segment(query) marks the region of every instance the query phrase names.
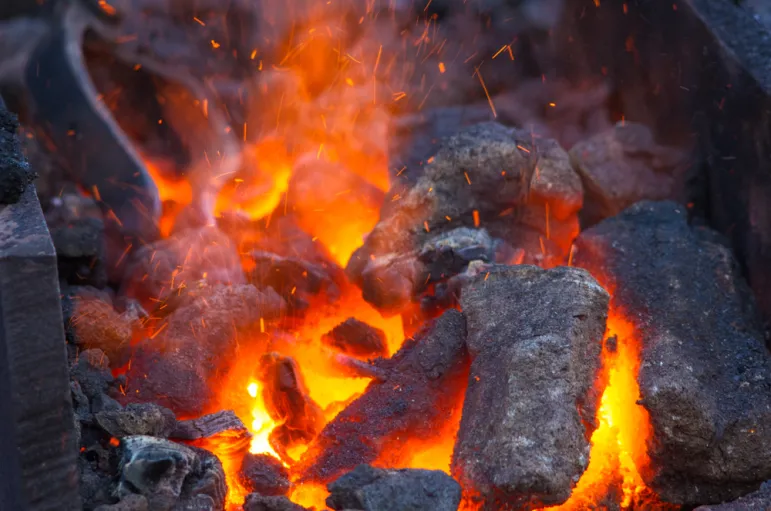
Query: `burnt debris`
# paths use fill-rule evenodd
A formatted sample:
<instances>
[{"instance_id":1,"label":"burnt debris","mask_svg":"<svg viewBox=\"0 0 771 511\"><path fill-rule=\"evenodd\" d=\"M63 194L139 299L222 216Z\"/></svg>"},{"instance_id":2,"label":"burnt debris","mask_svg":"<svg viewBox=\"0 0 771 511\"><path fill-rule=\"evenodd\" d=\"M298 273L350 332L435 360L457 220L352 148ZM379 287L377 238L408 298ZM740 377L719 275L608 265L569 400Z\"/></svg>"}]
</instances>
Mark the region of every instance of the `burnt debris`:
<instances>
[{"instance_id":1,"label":"burnt debris","mask_svg":"<svg viewBox=\"0 0 771 511\"><path fill-rule=\"evenodd\" d=\"M361 465L328 485L330 495L325 502L331 509L357 511L382 511L388 509L408 510L457 511L461 498L461 489L459 484L442 471L411 469L391 470L375 468L368 465Z\"/></svg>"},{"instance_id":2,"label":"burnt debris","mask_svg":"<svg viewBox=\"0 0 771 511\"><path fill-rule=\"evenodd\" d=\"M303 481L330 482L359 465L375 462L385 452L409 455L402 450L410 438L426 439L436 435L442 424L453 416L454 409L461 397L468 369L467 353L465 346L465 321L462 314L455 310L449 310L409 341L393 356L386 381L370 383L362 396L355 400L326 425L303 456L298 467Z\"/></svg>"},{"instance_id":3,"label":"burnt debris","mask_svg":"<svg viewBox=\"0 0 771 511\"><path fill-rule=\"evenodd\" d=\"M469 281L463 288L461 302L467 321L467 345L472 360L461 423L453 455L452 471L464 487L478 494L487 509L548 506L563 503L588 464L591 434L596 426L595 417L599 398L597 384L601 364L600 355L608 308L608 294L586 271L567 267L545 270L532 266L497 266Z\"/></svg>"},{"instance_id":4,"label":"burnt debris","mask_svg":"<svg viewBox=\"0 0 771 511\"><path fill-rule=\"evenodd\" d=\"M322 342L340 352L359 358L374 358L387 356L387 347L385 333L382 331L354 318L349 318L321 337Z\"/></svg>"},{"instance_id":5,"label":"burnt debris","mask_svg":"<svg viewBox=\"0 0 771 511\"><path fill-rule=\"evenodd\" d=\"M731 252L714 231L688 225L686 208L671 202L642 202L582 233L577 241L574 263L590 270L613 292L612 308L624 312L641 344L639 377L641 404L648 412L653 431L647 447L651 465L642 473L647 483L665 502L694 505L731 500L755 489L771 476L771 393L771 362L751 295Z\"/></svg>"},{"instance_id":6,"label":"burnt debris","mask_svg":"<svg viewBox=\"0 0 771 511\"><path fill-rule=\"evenodd\" d=\"M249 492L257 493L263 496L277 496L286 495L290 488L289 472L284 466L281 461L270 455L264 454L256 454L247 453L244 457L241 464L238 476L241 483Z\"/></svg>"}]
</instances>

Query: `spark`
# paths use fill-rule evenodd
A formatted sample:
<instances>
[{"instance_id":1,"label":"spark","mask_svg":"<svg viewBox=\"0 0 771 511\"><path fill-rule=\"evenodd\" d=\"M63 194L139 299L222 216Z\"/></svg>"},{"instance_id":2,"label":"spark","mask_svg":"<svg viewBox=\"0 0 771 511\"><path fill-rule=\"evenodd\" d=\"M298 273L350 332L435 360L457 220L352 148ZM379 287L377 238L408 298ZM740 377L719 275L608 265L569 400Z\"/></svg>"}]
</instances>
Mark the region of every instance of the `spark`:
<instances>
[{"instance_id":1,"label":"spark","mask_svg":"<svg viewBox=\"0 0 771 511\"><path fill-rule=\"evenodd\" d=\"M473 210L472 214L473 216L474 226L478 228L480 225L480 218L479 211L477 210Z\"/></svg>"},{"instance_id":2,"label":"spark","mask_svg":"<svg viewBox=\"0 0 771 511\"><path fill-rule=\"evenodd\" d=\"M198 18L197 17L193 17L193 20L202 26L206 26L205 22L204 22Z\"/></svg>"},{"instance_id":3,"label":"spark","mask_svg":"<svg viewBox=\"0 0 771 511\"><path fill-rule=\"evenodd\" d=\"M478 78L487 98L489 104L493 114L494 118L497 118L497 113L494 104L487 88L478 67L475 69L475 73Z\"/></svg>"}]
</instances>

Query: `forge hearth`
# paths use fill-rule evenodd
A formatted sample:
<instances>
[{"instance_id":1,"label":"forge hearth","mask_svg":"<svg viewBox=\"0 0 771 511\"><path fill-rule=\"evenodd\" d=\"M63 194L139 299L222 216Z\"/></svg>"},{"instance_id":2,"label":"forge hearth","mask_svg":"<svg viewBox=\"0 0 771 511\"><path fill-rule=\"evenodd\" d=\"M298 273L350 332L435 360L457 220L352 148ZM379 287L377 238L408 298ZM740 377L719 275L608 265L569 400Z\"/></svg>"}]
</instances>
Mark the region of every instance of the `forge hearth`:
<instances>
[{"instance_id":1,"label":"forge hearth","mask_svg":"<svg viewBox=\"0 0 771 511\"><path fill-rule=\"evenodd\" d=\"M392 2L240 0L228 3L60 0L0 10L0 90L22 125L0 105L0 382L1 510L175 511L432 510L671 511L769 508L771 384L767 296L768 200L768 59L760 49L769 28L729 0L682 0L653 13L651 3L548 0ZM699 42L685 40L683 28L693 28Z\"/></svg>"}]
</instances>

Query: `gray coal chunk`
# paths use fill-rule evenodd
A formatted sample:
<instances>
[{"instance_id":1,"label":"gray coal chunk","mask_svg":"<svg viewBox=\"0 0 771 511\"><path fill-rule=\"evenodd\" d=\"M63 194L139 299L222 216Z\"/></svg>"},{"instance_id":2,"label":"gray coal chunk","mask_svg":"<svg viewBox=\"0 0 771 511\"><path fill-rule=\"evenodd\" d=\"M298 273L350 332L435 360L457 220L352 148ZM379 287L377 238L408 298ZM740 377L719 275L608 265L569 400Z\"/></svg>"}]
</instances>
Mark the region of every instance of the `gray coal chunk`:
<instances>
[{"instance_id":1,"label":"gray coal chunk","mask_svg":"<svg viewBox=\"0 0 771 511\"><path fill-rule=\"evenodd\" d=\"M147 499L150 509L160 511L168 511L179 508L189 502L195 502L200 495L207 495L214 505L211 509L215 511L223 511L227 489L223 468L216 456L203 450L148 436L132 436L124 438L121 442L122 454L119 464L120 479L117 492L122 498L134 494L142 495Z\"/></svg>"},{"instance_id":2,"label":"gray coal chunk","mask_svg":"<svg viewBox=\"0 0 771 511\"><path fill-rule=\"evenodd\" d=\"M275 496L286 495L290 488L289 472L280 460L271 455L247 453L243 458L239 472L239 479L242 485L251 492L257 493L264 496Z\"/></svg>"},{"instance_id":3,"label":"gray coal chunk","mask_svg":"<svg viewBox=\"0 0 771 511\"><path fill-rule=\"evenodd\" d=\"M100 294L94 293L94 288L86 287L71 288L63 300L63 309L65 313L65 326L69 341L83 348L97 348L101 350L112 360L122 360L130 346L134 329L138 330L140 325L136 317L129 313L119 313L113 306L110 300Z\"/></svg>"},{"instance_id":4,"label":"gray coal chunk","mask_svg":"<svg viewBox=\"0 0 771 511\"><path fill-rule=\"evenodd\" d=\"M442 471L411 469L390 470L375 468L368 465L361 465L327 486L331 494L326 501L327 506L335 510L378 511L457 511L461 499L461 487L456 481Z\"/></svg>"},{"instance_id":5,"label":"gray coal chunk","mask_svg":"<svg viewBox=\"0 0 771 511\"><path fill-rule=\"evenodd\" d=\"M459 311L451 309L434 321L429 323L413 339L408 339L399 351L381 366L386 375L384 381L372 382L360 397L351 403L323 428L295 468L302 481L329 483L359 465L374 463L384 451L409 456L403 449L410 438L433 438L460 406L468 372L468 357L465 345L465 319ZM394 464L402 462L397 459Z\"/></svg>"},{"instance_id":6,"label":"gray coal chunk","mask_svg":"<svg viewBox=\"0 0 771 511\"><path fill-rule=\"evenodd\" d=\"M147 499L143 496L135 494L131 494L124 497L118 502L114 504L105 504L97 507L94 511L150 511Z\"/></svg>"},{"instance_id":7,"label":"gray coal chunk","mask_svg":"<svg viewBox=\"0 0 771 511\"><path fill-rule=\"evenodd\" d=\"M70 369L70 376L71 380L78 382L84 394L90 399L101 393L107 393L114 379L110 370L110 363L109 359L101 349L88 349L80 353L77 359Z\"/></svg>"},{"instance_id":8,"label":"gray coal chunk","mask_svg":"<svg viewBox=\"0 0 771 511\"><path fill-rule=\"evenodd\" d=\"M556 236L556 229L574 232L578 229L578 213L583 203L583 190L580 178L571 166L568 155L555 140L532 137L530 132L506 127L490 121L468 127L441 141L435 154L427 162L414 182L398 183L387 194L381 214L381 219L349 261L346 271L351 279L363 288L365 299L386 313L395 313L407 306L416 293L422 291L427 273L436 273L435 269L425 268L426 263L417 260L416 254L424 250L427 242L453 229L483 227L491 237L502 239L516 247L523 245L531 262L546 258L559 260L567 254L572 238ZM464 269L462 260L473 258L475 252L484 253L486 243L475 243L461 251L454 250L458 265L447 267L445 279Z\"/></svg>"},{"instance_id":9,"label":"gray coal chunk","mask_svg":"<svg viewBox=\"0 0 771 511\"><path fill-rule=\"evenodd\" d=\"M634 326L640 347L640 404L648 411L652 432L647 444L651 467L642 471L646 484L665 501L686 506L730 501L758 488L762 482L771 479L771 362L750 290L742 278L738 263L716 232L688 225L686 208L673 202L642 202L582 233L576 242L573 263L588 269L613 291L612 309L628 311L627 318Z\"/></svg>"},{"instance_id":10,"label":"gray coal chunk","mask_svg":"<svg viewBox=\"0 0 771 511\"><path fill-rule=\"evenodd\" d=\"M0 204L14 204L18 202L29 184L33 182L37 175L22 156L20 143L16 133L19 126L17 117L6 110L4 103L0 99L0 170Z\"/></svg>"},{"instance_id":11,"label":"gray coal chunk","mask_svg":"<svg viewBox=\"0 0 771 511\"><path fill-rule=\"evenodd\" d=\"M767 482L760 486L759 490L734 501L722 504L703 506L698 507L693 511L768 511L771 507L771 482Z\"/></svg>"},{"instance_id":12,"label":"gray coal chunk","mask_svg":"<svg viewBox=\"0 0 771 511\"><path fill-rule=\"evenodd\" d=\"M247 496L243 505L243 511L309 511L309 509L294 503L285 496L264 496L257 493L252 493Z\"/></svg>"},{"instance_id":13,"label":"gray coal chunk","mask_svg":"<svg viewBox=\"0 0 771 511\"><path fill-rule=\"evenodd\" d=\"M355 357L374 358L381 356L387 356L387 347L385 333L381 330L371 326L355 318L348 318L322 337L322 342L327 345L341 352Z\"/></svg>"},{"instance_id":14,"label":"gray coal chunk","mask_svg":"<svg viewBox=\"0 0 771 511\"><path fill-rule=\"evenodd\" d=\"M231 410L223 410L212 414L208 414L201 417L176 422L174 429L169 436L172 438L183 440L195 440L210 437L225 432L229 432L247 435L248 431L246 427L238 416Z\"/></svg>"},{"instance_id":15,"label":"gray coal chunk","mask_svg":"<svg viewBox=\"0 0 771 511\"><path fill-rule=\"evenodd\" d=\"M94 419L99 426L112 436L118 438L137 435L144 435L165 438L169 436L176 426L175 414L168 409L153 403L132 403L121 409L107 409L94 414Z\"/></svg>"},{"instance_id":16,"label":"gray coal chunk","mask_svg":"<svg viewBox=\"0 0 771 511\"><path fill-rule=\"evenodd\" d=\"M488 509L549 506L562 503L568 499L574 486L587 467L599 396L596 386L601 366L601 350L608 312L609 295L588 272L581 269L562 267L546 270L533 266L495 266L471 279L462 288L461 305L467 320L467 343L472 361L461 422L453 455L452 472L464 487L477 491Z\"/></svg>"},{"instance_id":17,"label":"gray coal chunk","mask_svg":"<svg viewBox=\"0 0 771 511\"><path fill-rule=\"evenodd\" d=\"M586 224L591 225L619 213L624 209L641 200L660 200L672 198L677 194L676 185L686 168L687 153L677 148L662 146L656 143L650 129L641 124L622 122L611 129L576 144L570 151L570 157L574 167L581 177L585 191L585 203L581 215Z\"/></svg>"}]
</instances>

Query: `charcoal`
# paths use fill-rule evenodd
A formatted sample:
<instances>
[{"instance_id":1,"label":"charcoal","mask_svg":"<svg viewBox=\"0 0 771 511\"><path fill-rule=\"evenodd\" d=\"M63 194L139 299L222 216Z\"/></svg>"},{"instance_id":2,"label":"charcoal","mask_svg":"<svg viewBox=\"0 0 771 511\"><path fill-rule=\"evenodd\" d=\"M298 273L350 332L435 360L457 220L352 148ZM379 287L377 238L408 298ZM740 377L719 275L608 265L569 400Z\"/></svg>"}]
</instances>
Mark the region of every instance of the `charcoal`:
<instances>
[{"instance_id":1,"label":"charcoal","mask_svg":"<svg viewBox=\"0 0 771 511\"><path fill-rule=\"evenodd\" d=\"M478 492L486 509L537 507L559 504L567 500L589 461L590 437L596 426L595 419L599 396L595 386L601 366L600 356L608 309L609 294L584 270L564 267L547 270L527 265L517 266L496 266L470 280L462 290L461 305L467 320L467 343L472 362L452 464L452 473L464 487Z\"/></svg>"},{"instance_id":2,"label":"charcoal","mask_svg":"<svg viewBox=\"0 0 771 511\"><path fill-rule=\"evenodd\" d=\"M372 382L362 395L350 404L327 424L303 456L297 467L300 479L328 483L361 464L373 463L384 452L405 454L402 450L409 438L431 438L436 435L436 431L452 415L455 408L461 401L468 368L468 360L464 341L466 332L464 316L456 310L449 310L407 342L389 361L388 376L384 382Z\"/></svg>"},{"instance_id":3,"label":"charcoal","mask_svg":"<svg viewBox=\"0 0 771 511\"><path fill-rule=\"evenodd\" d=\"M148 311L156 306L158 301L165 301L179 289L204 279L211 284L242 284L246 282L237 249L227 236L214 227L204 227L199 229L188 229L171 237L142 247L133 253L130 257L122 284L122 294L137 299Z\"/></svg>"},{"instance_id":4,"label":"charcoal","mask_svg":"<svg viewBox=\"0 0 771 511\"><path fill-rule=\"evenodd\" d=\"M361 465L327 486L331 494L325 503L334 510L384 511L391 510L457 511L461 498L461 489L458 483L442 471L412 469L390 470L375 468L368 465Z\"/></svg>"},{"instance_id":5,"label":"charcoal","mask_svg":"<svg viewBox=\"0 0 771 511\"><path fill-rule=\"evenodd\" d=\"M122 405L117 401L108 395L103 393L101 393L93 397L90 404L90 413L97 414L104 411L116 411L122 409Z\"/></svg>"},{"instance_id":6,"label":"charcoal","mask_svg":"<svg viewBox=\"0 0 771 511\"><path fill-rule=\"evenodd\" d=\"M115 504L105 504L98 507L93 511L149 511L148 502L144 496L133 494L126 496Z\"/></svg>"},{"instance_id":7,"label":"charcoal","mask_svg":"<svg viewBox=\"0 0 771 511\"><path fill-rule=\"evenodd\" d=\"M0 175L0 204L14 204L18 202L29 184L33 182L37 175L30 167L21 155L20 142L15 133L19 126L17 117L6 110L4 103L0 99L0 166L4 170Z\"/></svg>"},{"instance_id":8,"label":"charcoal","mask_svg":"<svg viewBox=\"0 0 771 511\"><path fill-rule=\"evenodd\" d=\"M143 435L167 438L176 427L176 419L173 413L168 409L152 403L143 403L139 404L131 403L124 409L109 409L95 413L94 419L99 426L112 436L118 438L137 435Z\"/></svg>"},{"instance_id":9,"label":"charcoal","mask_svg":"<svg viewBox=\"0 0 771 511\"><path fill-rule=\"evenodd\" d=\"M105 241L104 232L105 228L100 209L94 200L74 192L52 199L50 208L46 211L46 220L56 251L60 278L72 285L89 285L99 288L105 288L108 278L105 259Z\"/></svg>"},{"instance_id":10,"label":"charcoal","mask_svg":"<svg viewBox=\"0 0 771 511\"><path fill-rule=\"evenodd\" d=\"M386 381L388 377L388 373L377 365L377 360L372 362L343 354L337 353L329 360L341 374L352 377L368 378L380 381Z\"/></svg>"},{"instance_id":11,"label":"charcoal","mask_svg":"<svg viewBox=\"0 0 771 511\"><path fill-rule=\"evenodd\" d=\"M123 451L120 463L120 479L118 487L118 494L123 497L133 494L143 495L147 499L150 509L161 511L174 509L202 494L210 497L215 505L212 510L223 510L226 491L225 476L221 465L215 456L201 449L197 449L165 440L147 436L129 436L120 441Z\"/></svg>"},{"instance_id":12,"label":"charcoal","mask_svg":"<svg viewBox=\"0 0 771 511\"><path fill-rule=\"evenodd\" d=\"M266 454L255 454L247 453L243 458L239 472L239 479L241 483L248 491L257 493L264 496L274 496L285 495L289 492L290 484L289 475L288 471L280 461L274 457Z\"/></svg>"},{"instance_id":13,"label":"charcoal","mask_svg":"<svg viewBox=\"0 0 771 511\"><path fill-rule=\"evenodd\" d=\"M78 468L80 487L80 496L84 510L94 509L102 505L109 505L113 503L114 499L112 495L115 485L110 474L98 468L91 462L80 456L78 459Z\"/></svg>"},{"instance_id":14,"label":"charcoal","mask_svg":"<svg viewBox=\"0 0 771 511\"><path fill-rule=\"evenodd\" d=\"M84 393L80 384L76 381L70 381L70 385L73 408L77 421L86 422L91 420L91 411L88 397Z\"/></svg>"},{"instance_id":15,"label":"charcoal","mask_svg":"<svg viewBox=\"0 0 771 511\"><path fill-rule=\"evenodd\" d=\"M570 151L571 160L575 169L581 176L585 191L585 204L581 216L586 225L592 225L604 219L615 215L640 200L659 200L673 197L677 180L685 169L686 153L679 149L658 145L654 140L652 132L644 125L622 121L612 129L576 144Z\"/></svg>"},{"instance_id":16,"label":"charcoal","mask_svg":"<svg viewBox=\"0 0 771 511\"><path fill-rule=\"evenodd\" d=\"M91 296L87 293L77 291L68 300L65 326L72 343L86 349L97 348L101 350L113 361L120 361L125 357L131 341L134 329L139 329L140 325L131 314L120 314L113 307L112 303L105 300L101 297Z\"/></svg>"},{"instance_id":17,"label":"charcoal","mask_svg":"<svg viewBox=\"0 0 771 511\"><path fill-rule=\"evenodd\" d=\"M580 179L571 167L567 153L552 139L532 139L529 132L510 129L496 123L482 123L464 129L457 134L443 140L434 156L428 159L421 176L413 183L397 183L387 196L379 222L351 258L346 269L351 279L362 287L365 299L389 315L399 311L424 290L428 276L449 278L463 270L470 259L493 260L492 238L504 240L515 249L523 248L526 262L558 262L567 255L573 235L578 229L578 212L582 205L583 193ZM480 226L486 232L469 230Z\"/></svg>"},{"instance_id":18,"label":"charcoal","mask_svg":"<svg viewBox=\"0 0 771 511\"><path fill-rule=\"evenodd\" d=\"M269 439L271 445L282 458L288 459L287 450L294 446L307 443L316 437L324 421L322 410L310 397L297 364L292 358L275 353L266 353L260 359L260 379L263 384L263 398L268 412L273 420L280 424L272 431Z\"/></svg>"},{"instance_id":19,"label":"charcoal","mask_svg":"<svg viewBox=\"0 0 771 511\"><path fill-rule=\"evenodd\" d=\"M128 375L126 394L122 399L124 403L153 401L170 409L178 415L201 416L213 394L208 383L210 378L235 356L237 332L258 329L261 320L267 321L279 317L284 309L284 301L270 288L260 291L251 285L229 285L218 284L195 287L187 292L184 302L158 327L156 339L148 339L138 344L134 353Z\"/></svg>"},{"instance_id":20,"label":"charcoal","mask_svg":"<svg viewBox=\"0 0 771 511\"><path fill-rule=\"evenodd\" d=\"M688 506L729 501L757 488L771 477L771 364L751 293L729 248L714 231L688 225L686 208L672 202L642 202L584 232L576 242L574 263L588 269L613 291L611 307L622 312L633 327L640 351L639 360L640 404L649 412L651 431L647 444L650 466L641 472L647 485L665 501Z\"/></svg>"},{"instance_id":21,"label":"charcoal","mask_svg":"<svg viewBox=\"0 0 771 511\"><path fill-rule=\"evenodd\" d=\"M75 381L78 382L84 394L90 399L99 394L108 392L113 381L113 377L110 371L110 363L108 357L99 349L89 349L80 353L75 363L70 370L70 378Z\"/></svg>"},{"instance_id":22,"label":"charcoal","mask_svg":"<svg viewBox=\"0 0 771 511\"><path fill-rule=\"evenodd\" d=\"M309 511L308 509L292 502L286 496L263 496L257 493L251 493L246 498L243 507L243 511Z\"/></svg>"},{"instance_id":23,"label":"charcoal","mask_svg":"<svg viewBox=\"0 0 771 511\"><path fill-rule=\"evenodd\" d=\"M174 507L173 511L214 511L218 508L213 498L208 495L199 494L178 504Z\"/></svg>"},{"instance_id":24,"label":"charcoal","mask_svg":"<svg viewBox=\"0 0 771 511\"><path fill-rule=\"evenodd\" d=\"M245 433L248 431L246 427L240 419L235 414L232 410L225 410L194 419L178 421L169 436L172 438L183 440L195 440L210 437L225 432Z\"/></svg>"},{"instance_id":25,"label":"charcoal","mask_svg":"<svg viewBox=\"0 0 771 511\"><path fill-rule=\"evenodd\" d=\"M321 337L323 343L343 353L356 357L369 358L384 357L388 355L385 333L382 331L354 318L349 318Z\"/></svg>"},{"instance_id":26,"label":"charcoal","mask_svg":"<svg viewBox=\"0 0 771 511\"><path fill-rule=\"evenodd\" d=\"M767 482L762 484L759 490L734 501L722 504L703 506L698 507L693 511L768 511L771 507L771 482Z\"/></svg>"},{"instance_id":27,"label":"charcoal","mask_svg":"<svg viewBox=\"0 0 771 511\"><path fill-rule=\"evenodd\" d=\"M311 299L317 296L322 296L328 301L336 300L339 296L340 290L338 284L344 278L337 267L326 267L295 257L284 257L268 252L256 250L250 253L250 257L255 266L248 275L248 280L256 285L272 287L287 303L291 311L297 313L305 312Z\"/></svg>"}]
</instances>

